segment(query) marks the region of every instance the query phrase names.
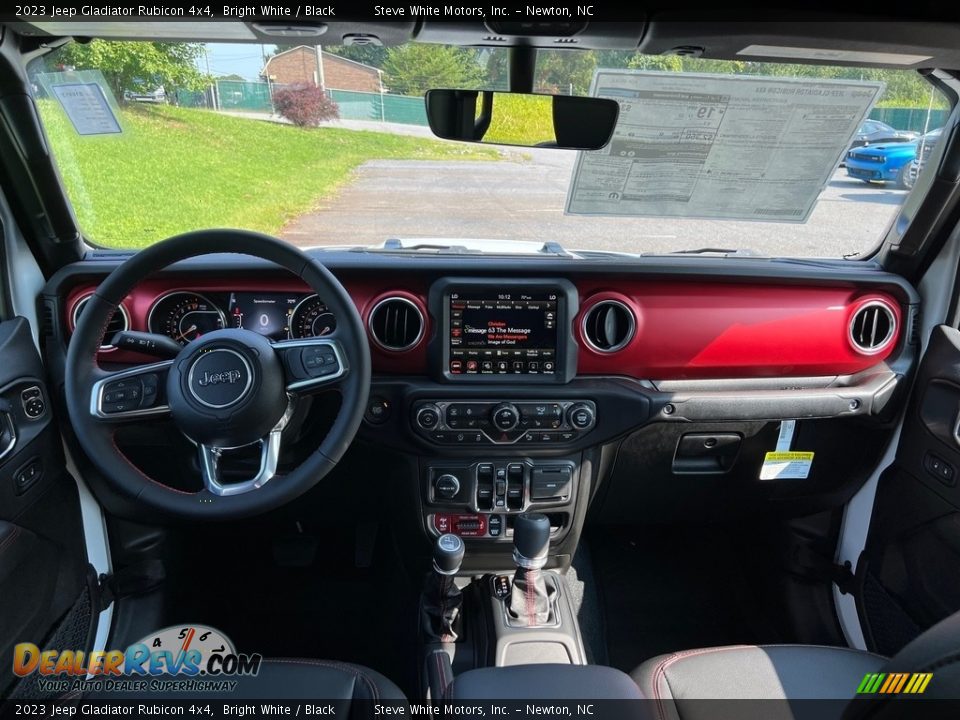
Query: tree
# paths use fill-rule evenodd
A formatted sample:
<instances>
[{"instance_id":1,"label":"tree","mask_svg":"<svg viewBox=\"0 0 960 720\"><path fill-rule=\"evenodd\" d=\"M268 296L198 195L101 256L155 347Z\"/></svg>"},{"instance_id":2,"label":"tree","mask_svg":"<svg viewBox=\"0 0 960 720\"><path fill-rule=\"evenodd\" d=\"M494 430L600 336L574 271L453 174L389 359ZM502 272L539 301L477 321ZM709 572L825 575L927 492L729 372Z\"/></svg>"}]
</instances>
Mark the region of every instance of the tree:
<instances>
[{"instance_id":1,"label":"tree","mask_svg":"<svg viewBox=\"0 0 960 720\"><path fill-rule=\"evenodd\" d=\"M82 70L101 70L117 99L122 100L125 91L144 93L163 87L169 95L178 89L191 90L201 90L210 80L197 68L196 63L203 53L203 45L196 43L127 42L94 40L87 44L74 43L63 48L58 55L58 62Z\"/></svg>"},{"instance_id":2,"label":"tree","mask_svg":"<svg viewBox=\"0 0 960 720\"><path fill-rule=\"evenodd\" d=\"M357 46L332 46L323 50L339 56L374 67L382 69L387 57L387 49L380 45L359 45Z\"/></svg>"},{"instance_id":3,"label":"tree","mask_svg":"<svg viewBox=\"0 0 960 720\"><path fill-rule=\"evenodd\" d=\"M483 83L484 73L476 58L476 54L471 51L449 46L410 43L388 49L383 68L385 86L394 94L422 96L430 88L477 88Z\"/></svg>"},{"instance_id":4,"label":"tree","mask_svg":"<svg viewBox=\"0 0 960 720\"><path fill-rule=\"evenodd\" d=\"M538 53L538 58L536 74L537 80L537 89L542 92L554 92L577 95L587 95L597 64L596 52L588 51L557 50Z\"/></svg>"}]
</instances>

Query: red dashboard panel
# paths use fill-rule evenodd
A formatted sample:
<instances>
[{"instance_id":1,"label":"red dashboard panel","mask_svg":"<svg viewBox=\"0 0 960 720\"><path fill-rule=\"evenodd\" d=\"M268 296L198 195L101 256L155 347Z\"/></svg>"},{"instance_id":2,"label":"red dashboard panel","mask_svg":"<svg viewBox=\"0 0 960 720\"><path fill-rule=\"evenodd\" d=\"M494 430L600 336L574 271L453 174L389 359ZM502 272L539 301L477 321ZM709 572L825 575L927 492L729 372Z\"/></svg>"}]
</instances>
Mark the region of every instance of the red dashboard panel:
<instances>
[{"instance_id":1,"label":"red dashboard panel","mask_svg":"<svg viewBox=\"0 0 960 720\"><path fill-rule=\"evenodd\" d=\"M383 349L371 340L370 345L373 367L376 372L395 374L423 374L427 365L426 346L431 333L431 320L426 308L426 289L414 285L405 289L390 287L374 280L345 278L344 282L367 327L370 312L383 297L396 296L404 297L417 305L425 320L425 329L419 341L411 349L401 352L391 352ZM131 330L147 331L147 318L151 307L157 299L170 292L180 290L208 293L242 291L313 293L305 284L292 277L288 279L272 279L230 278L222 280L205 280L192 277L179 280L167 277L161 279L144 281L122 302L129 315ZM100 362L123 363L144 363L155 359L130 352L112 349L99 353ZM77 302L94 290L96 286L82 286L73 289L67 296L65 311L68 331L73 332L72 314Z\"/></svg>"},{"instance_id":2,"label":"red dashboard panel","mask_svg":"<svg viewBox=\"0 0 960 720\"><path fill-rule=\"evenodd\" d=\"M716 378L828 376L853 373L872 367L892 353L903 325L900 306L890 295L848 288L750 285L746 284L632 280L626 283L579 283L581 309L574 322L576 340L580 346L578 372L584 374L624 375L651 380ZM620 351L606 354L592 349L583 336L583 317L601 299L618 299L633 311L637 327L633 339ZM877 300L886 303L896 317L896 335L882 351L871 354L859 353L848 337L852 316L866 303Z\"/></svg>"},{"instance_id":3,"label":"red dashboard panel","mask_svg":"<svg viewBox=\"0 0 960 720\"><path fill-rule=\"evenodd\" d=\"M581 308L573 322L572 332L579 347L578 373L582 375L619 375L652 380L769 377L830 376L859 372L880 363L896 349L903 324L901 306L891 295L848 287L744 284L724 282L650 281L632 278L601 281L577 280ZM374 277L342 277L366 325L373 307L386 296L401 296L415 303L425 317L425 330L415 346L404 352L390 352L370 342L375 373L425 375L428 371L427 345L433 332L431 318L426 308L427 280L392 285ZM226 278L222 280L166 277L144 282L123 302L134 330L146 330L146 319L151 305L164 294L181 289L201 292L257 291L310 293L305 285L293 278ZM617 353L601 353L590 346L583 335L583 318L602 299L617 299L629 308L637 321L633 339ZM879 300L889 306L896 319L896 337L879 352L870 354L859 353L848 338L851 318L866 303ZM101 362L142 363L151 359L124 351L112 350L100 353ZM68 330L73 331L71 316L76 302L95 288L90 285L74 288L67 297L65 311Z\"/></svg>"}]
</instances>

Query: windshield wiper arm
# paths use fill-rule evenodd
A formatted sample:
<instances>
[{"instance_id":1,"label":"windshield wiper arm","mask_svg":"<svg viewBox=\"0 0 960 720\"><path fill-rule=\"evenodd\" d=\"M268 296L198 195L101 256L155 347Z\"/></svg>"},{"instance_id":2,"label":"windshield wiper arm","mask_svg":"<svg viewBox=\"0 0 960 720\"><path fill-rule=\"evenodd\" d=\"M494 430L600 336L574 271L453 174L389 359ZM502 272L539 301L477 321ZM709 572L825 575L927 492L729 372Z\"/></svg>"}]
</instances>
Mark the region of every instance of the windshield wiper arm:
<instances>
[{"instance_id":1,"label":"windshield wiper arm","mask_svg":"<svg viewBox=\"0 0 960 720\"><path fill-rule=\"evenodd\" d=\"M538 247L533 242L517 243L517 247L525 244L528 249L518 251L510 247L510 241L486 240L468 240L447 242L433 239L417 240L405 240L398 238L388 238L380 245L357 249L358 251L375 252L432 252L438 254L541 254L565 257L576 257L555 241L545 241Z\"/></svg>"},{"instance_id":2,"label":"windshield wiper arm","mask_svg":"<svg viewBox=\"0 0 960 720\"><path fill-rule=\"evenodd\" d=\"M705 247L701 248L678 250L665 253L644 253L644 255L679 255L683 254L688 255L730 255L753 256L758 256L758 254L752 250L743 248L736 249L726 248Z\"/></svg>"}]
</instances>

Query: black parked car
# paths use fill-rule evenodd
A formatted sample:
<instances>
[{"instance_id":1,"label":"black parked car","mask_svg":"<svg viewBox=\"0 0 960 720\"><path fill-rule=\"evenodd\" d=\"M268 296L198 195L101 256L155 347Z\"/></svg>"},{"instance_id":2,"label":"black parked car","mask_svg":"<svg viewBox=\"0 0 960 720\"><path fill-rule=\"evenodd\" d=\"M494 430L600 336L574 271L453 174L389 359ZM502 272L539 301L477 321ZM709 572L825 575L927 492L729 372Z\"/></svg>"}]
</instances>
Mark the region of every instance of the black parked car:
<instances>
[{"instance_id":1,"label":"black parked car","mask_svg":"<svg viewBox=\"0 0 960 720\"><path fill-rule=\"evenodd\" d=\"M876 143L907 142L914 140L918 137L918 132L898 130L880 121L867 119L859 128L851 144L851 149Z\"/></svg>"}]
</instances>

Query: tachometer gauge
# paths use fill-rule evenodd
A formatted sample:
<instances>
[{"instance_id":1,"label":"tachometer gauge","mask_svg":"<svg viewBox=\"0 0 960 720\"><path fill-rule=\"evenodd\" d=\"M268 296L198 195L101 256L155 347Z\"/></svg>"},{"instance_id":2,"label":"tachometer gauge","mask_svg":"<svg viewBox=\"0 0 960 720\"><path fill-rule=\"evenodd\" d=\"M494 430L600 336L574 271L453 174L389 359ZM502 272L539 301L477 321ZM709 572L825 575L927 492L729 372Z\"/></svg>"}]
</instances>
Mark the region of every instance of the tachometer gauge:
<instances>
[{"instance_id":1,"label":"tachometer gauge","mask_svg":"<svg viewBox=\"0 0 960 720\"><path fill-rule=\"evenodd\" d=\"M151 332L167 335L183 345L205 334L226 327L225 316L221 309L209 299L199 294L188 292L174 292L166 295L155 302L148 315L148 327Z\"/></svg>"},{"instance_id":2,"label":"tachometer gauge","mask_svg":"<svg viewBox=\"0 0 960 720\"><path fill-rule=\"evenodd\" d=\"M302 300L293 311L290 323L290 333L293 338L321 337L332 333L336 328L336 319L317 295L311 295Z\"/></svg>"}]
</instances>

